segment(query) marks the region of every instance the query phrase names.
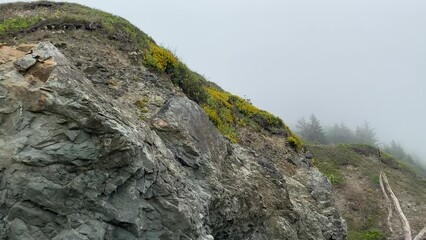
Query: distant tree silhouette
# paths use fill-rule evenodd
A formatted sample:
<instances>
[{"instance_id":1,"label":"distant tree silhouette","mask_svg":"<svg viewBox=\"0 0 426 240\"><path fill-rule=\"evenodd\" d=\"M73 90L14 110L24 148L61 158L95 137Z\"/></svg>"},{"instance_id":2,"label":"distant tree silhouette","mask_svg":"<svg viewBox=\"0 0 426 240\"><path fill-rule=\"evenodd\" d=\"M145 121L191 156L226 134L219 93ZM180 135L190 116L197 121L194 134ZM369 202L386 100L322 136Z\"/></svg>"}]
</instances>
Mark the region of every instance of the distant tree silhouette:
<instances>
[{"instance_id":1,"label":"distant tree silhouette","mask_svg":"<svg viewBox=\"0 0 426 240\"><path fill-rule=\"evenodd\" d=\"M376 134L374 130L366 120L363 125L359 126L357 126L355 133L355 138L357 143L367 144L372 145L376 145L377 141Z\"/></svg>"},{"instance_id":2,"label":"distant tree silhouette","mask_svg":"<svg viewBox=\"0 0 426 240\"><path fill-rule=\"evenodd\" d=\"M326 139L324 131L319 121L315 116L314 114L311 114L310 118L309 116L309 121L307 121L303 118L298 121L296 126L298 131L297 131L301 138L306 141L313 143L319 143L324 144L326 143Z\"/></svg>"},{"instance_id":3,"label":"distant tree silhouette","mask_svg":"<svg viewBox=\"0 0 426 240\"><path fill-rule=\"evenodd\" d=\"M393 156L399 159L404 160L411 163L414 163L414 161L411 155L407 153L401 145L394 140L392 140L390 144L385 146L384 149L384 151Z\"/></svg>"},{"instance_id":4,"label":"distant tree silhouette","mask_svg":"<svg viewBox=\"0 0 426 240\"><path fill-rule=\"evenodd\" d=\"M350 143L354 143L355 141L355 135L353 131L343 123L339 123L341 124L336 124L332 127L326 129L325 132L327 143L331 144Z\"/></svg>"}]
</instances>

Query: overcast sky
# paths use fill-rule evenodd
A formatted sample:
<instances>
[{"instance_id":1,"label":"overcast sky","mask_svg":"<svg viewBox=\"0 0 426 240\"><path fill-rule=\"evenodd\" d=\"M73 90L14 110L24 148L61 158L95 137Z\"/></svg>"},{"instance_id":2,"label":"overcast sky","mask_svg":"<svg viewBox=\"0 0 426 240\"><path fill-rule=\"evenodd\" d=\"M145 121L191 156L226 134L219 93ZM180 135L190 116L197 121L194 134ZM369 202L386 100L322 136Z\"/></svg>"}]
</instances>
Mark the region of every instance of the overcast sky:
<instances>
[{"instance_id":1,"label":"overcast sky","mask_svg":"<svg viewBox=\"0 0 426 240\"><path fill-rule=\"evenodd\" d=\"M295 0L291 1L277 0L132 0L109 1L101 0L78 0L73 1L110 12L128 19L152 37L160 44L172 50L191 68L217 83L227 91L251 99L254 105L278 115L289 125L293 125L300 118L315 113L324 125L342 121L353 127L365 120L369 121L383 141L395 139L407 148L425 156L426 118L426 1L398 0L337 0L333 1L317 0Z\"/></svg>"}]
</instances>

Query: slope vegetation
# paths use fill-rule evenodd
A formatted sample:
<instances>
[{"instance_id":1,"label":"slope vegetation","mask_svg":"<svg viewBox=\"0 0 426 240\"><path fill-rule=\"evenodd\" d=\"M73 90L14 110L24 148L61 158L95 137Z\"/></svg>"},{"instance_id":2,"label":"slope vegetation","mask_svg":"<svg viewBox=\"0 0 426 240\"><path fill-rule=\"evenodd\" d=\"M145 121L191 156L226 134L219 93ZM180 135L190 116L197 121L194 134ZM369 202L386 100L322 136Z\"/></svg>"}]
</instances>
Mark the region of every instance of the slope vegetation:
<instances>
[{"instance_id":1,"label":"slope vegetation","mask_svg":"<svg viewBox=\"0 0 426 240\"><path fill-rule=\"evenodd\" d=\"M389 232L387 224L387 208L384 197L380 188L379 179L380 171L384 171L388 177L392 188L401 202L401 206L409 221L414 233L420 231L426 223L424 216L426 209L426 180L417 174L416 169L409 165L384 153L379 156L377 148L366 145L339 144L341 145L310 145L306 148L314 155L315 165L327 176L334 186L334 196L339 208L348 224L348 235L350 240L375 239L399 239L402 234L402 226L395 212L392 221L394 233Z\"/></svg>"},{"instance_id":2,"label":"slope vegetation","mask_svg":"<svg viewBox=\"0 0 426 240\"><path fill-rule=\"evenodd\" d=\"M40 30L51 30L55 33L65 33L65 31L81 29L94 32L94 34L101 34L112 40L121 41L121 47L134 54L136 61L142 63L152 71L161 75L167 76L173 84L177 86L191 99L198 103L205 111L211 120L226 137L233 142L237 142L237 133L239 128L249 126L256 130L262 129L288 137L289 143L298 150L302 148L301 142L279 118L265 111L258 109L244 99L226 92L216 85L207 81L203 76L192 71L168 50L156 44L154 40L124 19L105 12L75 4L67 3L54 3L41 1L34 3L3 4L0 8L0 40L7 42L13 37L22 38L23 35ZM44 38L49 39L49 36L40 36Z\"/></svg>"}]
</instances>

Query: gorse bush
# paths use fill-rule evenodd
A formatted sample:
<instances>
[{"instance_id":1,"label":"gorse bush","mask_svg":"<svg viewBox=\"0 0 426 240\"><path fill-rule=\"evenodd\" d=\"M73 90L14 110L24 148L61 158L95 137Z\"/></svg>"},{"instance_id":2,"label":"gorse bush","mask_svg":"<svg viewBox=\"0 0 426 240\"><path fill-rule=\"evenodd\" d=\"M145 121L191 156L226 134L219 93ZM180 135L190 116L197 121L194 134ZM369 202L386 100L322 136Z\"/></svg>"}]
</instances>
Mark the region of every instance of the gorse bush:
<instances>
[{"instance_id":1,"label":"gorse bush","mask_svg":"<svg viewBox=\"0 0 426 240\"><path fill-rule=\"evenodd\" d=\"M151 42L146 49L143 49L143 62L150 70L160 74L167 74L170 78L174 85L179 86L188 97L198 103L202 103L206 101L207 96L203 86L208 82L200 75L190 70L186 65L179 61L177 57L170 51Z\"/></svg>"},{"instance_id":2,"label":"gorse bush","mask_svg":"<svg viewBox=\"0 0 426 240\"><path fill-rule=\"evenodd\" d=\"M214 124L217 126L219 126L223 125L223 122L219 116L219 115L216 111L216 110L207 105L206 105L202 107L204 108L203 109L209 118L212 122Z\"/></svg>"},{"instance_id":3,"label":"gorse bush","mask_svg":"<svg viewBox=\"0 0 426 240\"><path fill-rule=\"evenodd\" d=\"M168 50L152 43L149 43L148 47L149 48L144 51L144 61L145 65L159 73L163 73L164 72L169 73L177 68L178 61L176 57Z\"/></svg>"},{"instance_id":4,"label":"gorse bush","mask_svg":"<svg viewBox=\"0 0 426 240\"><path fill-rule=\"evenodd\" d=\"M293 134L291 134L287 139L287 141L291 147L292 146L295 150L299 151L302 150L303 146L303 142L301 140L297 135Z\"/></svg>"},{"instance_id":5,"label":"gorse bush","mask_svg":"<svg viewBox=\"0 0 426 240\"><path fill-rule=\"evenodd\" d=\"M260 110L247 101L237 96L232 96L231 101L231 103L235 105L239 112L246 117L250 118L262 127L270 130L274 128L281 128L285 125L284 124L281 119L263 110Z\"/></svg>"},{"instance_id":6,"label":"gorse bush","mask_svg":"<svg viewBox=\"0 0 426 240\"><path fill-rule=\"evenodd\" d=\"M301 150L303 147L302 141L297 136L291 132L281 119L265 111L259 109L254 106L248 101L237 96L233 95L213 86L206 86L205 90L207 94L207 101L201 105L211 120L224 135L228 137L231 141L236 142L236 128L241 127L252 126L250 127L265 129L277 133L284 133L288 134L288 144L297 150Z\"/></svg>"},{"instance_id":7,"label":"gorse bush","mask_svg":"<svg viewBox=\"0 0 426 240\"><path fill-rule=\"evenodd\" d=\"M202 106L205 111L210 119L223 134L232 142L237 142L235 124L236 124L234 111L232 113L232 105L228 102L229 94L223 91L218 90L211 87L206 87L205 89L207 93L208 98L206 102Z\"/></svg>"}]
</instances>

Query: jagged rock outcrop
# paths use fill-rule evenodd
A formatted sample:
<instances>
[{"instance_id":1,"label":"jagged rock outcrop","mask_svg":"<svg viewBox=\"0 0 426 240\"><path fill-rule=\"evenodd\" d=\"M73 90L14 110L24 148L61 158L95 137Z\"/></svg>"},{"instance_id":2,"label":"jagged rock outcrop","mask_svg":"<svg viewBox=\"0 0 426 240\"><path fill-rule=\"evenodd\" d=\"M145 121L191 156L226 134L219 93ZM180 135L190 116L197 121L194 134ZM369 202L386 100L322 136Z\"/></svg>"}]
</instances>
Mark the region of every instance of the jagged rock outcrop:
<instances>
[{"instance_id":1,"label":"jagged rock outcrop","mask_svg":"<svg viewBox=\"0 0 426 240\"><path fill-rule=\"evenodd\" d=\"M9 44L0 44L0 239L209 239L346 239L346 226L332 199L330 182L312 164L311 159L291 148L283 136L241 129L239 144L232 143L224 137L210 121L200 106L191 100L162 75L151 73L135 58L139 53L132 48L132 41L118 33L112 37L90 33L103 26L95 22L96 28L81 27L81 22L68 21L61 26L61 22L47 19L48 27L36 24L18 38L26 44L16 44L16 39L8 39ZM18 14L23 9L26 13L39 8L43 11L51 11L57 4L42 2L17 7ZM3 13L13 15L13 7L8 7Z\"/></svg>"},{"instance_id":2,"label":"jagged rock outcrop","mask_svg":"<svg viewBox=\"0 0 426 240\"><path fill-rule=\"evenodd\" d=\"M41 42L26 53L4 45L0 49L3 58L0 67L0 205L0 239L345 239L345 225L330 198L330 183L313 167L299 167L294 178L284 175L274 162L259 156L256 152L235 144L231 144L218 132L198 105L184 96L171 96L152 117L143 121L134 113L134 108L123 101L112 101L92 84L64 55L48 42ZM310 161L293 152L296 161Z\"/></svg>"}]
</instances>

